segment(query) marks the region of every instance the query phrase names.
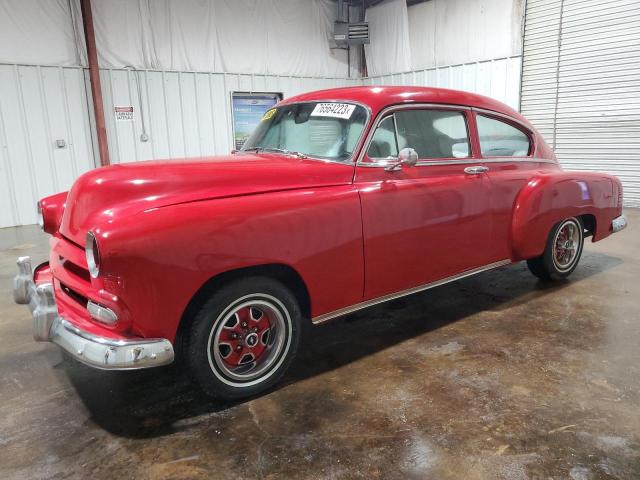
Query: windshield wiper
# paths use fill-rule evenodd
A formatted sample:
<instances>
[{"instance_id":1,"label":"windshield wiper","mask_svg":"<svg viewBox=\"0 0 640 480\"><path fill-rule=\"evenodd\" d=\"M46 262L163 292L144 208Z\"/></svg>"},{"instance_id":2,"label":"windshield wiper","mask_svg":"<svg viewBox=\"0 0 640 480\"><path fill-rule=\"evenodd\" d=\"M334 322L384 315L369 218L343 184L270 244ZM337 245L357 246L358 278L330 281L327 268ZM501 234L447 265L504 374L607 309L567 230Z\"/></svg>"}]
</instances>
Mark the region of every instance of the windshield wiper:
<instances>
[{"instance_id":1,"label":"windshield wiper","mask_svg":"<svg viewBox=\"0 0 640 480\"><path fill-rule=\"evenodd\" d=\"M261 152L278 153L282 153L282 154L294 156L298 158L303 159L307 158L307 156L300 152L274 147L252 147L242 150L245 151L254 151L257 153Z\"/></svg>"}]
</instances>

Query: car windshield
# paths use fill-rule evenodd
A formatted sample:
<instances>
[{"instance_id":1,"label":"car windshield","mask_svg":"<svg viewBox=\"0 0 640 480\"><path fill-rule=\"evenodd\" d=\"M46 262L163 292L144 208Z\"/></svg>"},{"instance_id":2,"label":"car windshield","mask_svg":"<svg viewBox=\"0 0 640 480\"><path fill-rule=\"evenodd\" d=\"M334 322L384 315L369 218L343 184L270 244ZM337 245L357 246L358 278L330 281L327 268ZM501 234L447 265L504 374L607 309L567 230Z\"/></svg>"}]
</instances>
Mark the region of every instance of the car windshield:
<instances>
[{"instance_id":1,"label":"car windshield","mask_svg":"<svg viewBox=\"0 0 640 480\"><path fill-rule=\"evenodd\" d=\"M258 126L244 144L242 151L264 151L307 156L336 161L346 161L351 158L362 134L367 118L367 111L361 106L349 103L329 102L307 102L285 105L268 110L264 115Z\"/></svg>"}]
</instances>

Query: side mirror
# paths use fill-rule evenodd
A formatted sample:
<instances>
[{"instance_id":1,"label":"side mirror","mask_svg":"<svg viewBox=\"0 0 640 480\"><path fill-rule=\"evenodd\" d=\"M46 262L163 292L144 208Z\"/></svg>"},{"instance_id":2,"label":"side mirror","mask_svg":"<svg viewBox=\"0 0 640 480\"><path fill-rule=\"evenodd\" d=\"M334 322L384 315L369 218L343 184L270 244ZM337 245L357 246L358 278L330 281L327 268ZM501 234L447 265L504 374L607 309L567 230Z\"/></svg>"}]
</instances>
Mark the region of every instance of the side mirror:
<instances>
[{"instance_id":1,"label":"side mirror","mask_svg":"<svg viewBox=\"0 0 640 480\"><path fill-rule=\"evenodd\" d=\"M411 167L416 165L418 160L418 155L416 151L412 148L402 148L399 153L396 161L385 168L385 170L391 172L401 170L402 166L407 166Z\"/></svg>"}]
</instances>

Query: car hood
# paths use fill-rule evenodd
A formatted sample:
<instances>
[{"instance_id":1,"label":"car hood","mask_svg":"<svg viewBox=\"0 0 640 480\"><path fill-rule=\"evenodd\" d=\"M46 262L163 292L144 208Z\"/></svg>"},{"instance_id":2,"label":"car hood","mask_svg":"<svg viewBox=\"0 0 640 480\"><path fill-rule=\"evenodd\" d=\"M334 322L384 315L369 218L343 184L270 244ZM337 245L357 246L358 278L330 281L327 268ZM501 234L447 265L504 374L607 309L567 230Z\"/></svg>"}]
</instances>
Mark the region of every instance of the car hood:
<instances>
[{"instance_id":1,"label":"car hood","mask_svg":"<svg viewBox=\"0 0 640 480\"><path fill-rule=\"evenodd\" d=\"M82 175L74 184L68 195L60 228L61 234L80 245L84 245L86 232L123 215L129 215L150 209L183 203L243 195L251 195L286 190L349 184L353 177L353 165L269 154L236 154L228 156L195 158L179 160L153 161L117 165L96 169Z\"/></svg>"}]
</instances>

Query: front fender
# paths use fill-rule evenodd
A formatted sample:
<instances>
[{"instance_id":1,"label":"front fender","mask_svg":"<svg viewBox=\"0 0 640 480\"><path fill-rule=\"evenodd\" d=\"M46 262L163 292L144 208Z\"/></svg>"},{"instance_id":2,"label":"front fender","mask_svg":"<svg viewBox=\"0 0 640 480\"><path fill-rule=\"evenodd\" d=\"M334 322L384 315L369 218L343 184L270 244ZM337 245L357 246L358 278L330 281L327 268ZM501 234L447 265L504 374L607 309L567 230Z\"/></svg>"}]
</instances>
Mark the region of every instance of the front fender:
<instances>
[{"instance_id":1,"label":"front fender","mask_svg":"<svg viewBox=\"0 0 640 480\"><path fill-rule=\"evenodd\" d=\"M555 224L566 218L592 214L595 220L594 242L609 235L611 222L618 212L617 197L614 186L619 183L617 179L609 175L589 172L570 172L562 171L536 175L524 186L517 196L513 209L511 234L512 252L512 260L516 261L539 256L544 250L549 232Z\"/></svg>"},{"instance_id":2,"label":"front fender","mask_svg":"<svg viewBox=\"0 0 640 480\"><path fill-rule=\"evenodd\" d=\"M42 198L39 202L39 207L41 211L43 224L42 227L45 232L54 235L58 231L65 208L65 204L68 196L68 192L63 192Z\"/></svg>"},{"instance_id":3,"label":"front fender","mask_svg":"<svg viewBox=\"0 0 640 480\"><path fill-rule=\"evenodd\" d=\"M136 215L117 218L97 229L102 260L101 275L105 282L105 289L122 299L131 311L132 332L144 337L158 337L173 340L180 320L193 295L210 279L222 273L254 266L279 264L290 268L301 277L309 293L312 317L362 301L364 274L359 196L353 186L348 185L215 199L149 209Z\"/></svg>"}]
</instances>

